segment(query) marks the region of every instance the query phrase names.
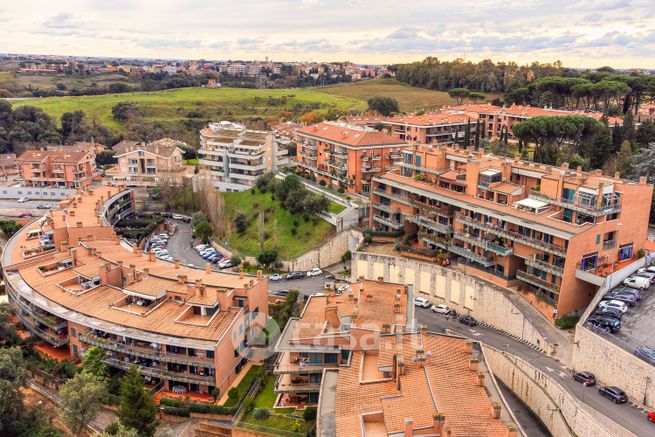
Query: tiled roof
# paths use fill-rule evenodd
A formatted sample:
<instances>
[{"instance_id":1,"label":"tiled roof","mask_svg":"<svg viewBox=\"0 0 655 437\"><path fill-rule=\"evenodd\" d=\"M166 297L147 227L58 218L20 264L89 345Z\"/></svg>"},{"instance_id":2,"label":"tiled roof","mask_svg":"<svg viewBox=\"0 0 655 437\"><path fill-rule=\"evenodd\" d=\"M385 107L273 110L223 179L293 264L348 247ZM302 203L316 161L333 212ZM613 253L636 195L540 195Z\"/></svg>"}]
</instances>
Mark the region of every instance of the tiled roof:
<instances>
[{"instance_id":1,"label":"tiled roof","mask_svg":"<svg viewBox=\"0 0 655 437\"><path fill-rule=\"evenodd\" d=\"M27 150L17 158L17 161L22 162L41 162L47 159L49 159L57 163L78 163L84 160L88 157L88 153L83 151L52 150Z\"/></svg>"},{"instance_id":2,"label":"tiled roof","mask_svg":"<svg viewBox=\"0 0 655 437\"><path fill-rule=\"evenodd\" d=\"M153 296L153 297L158 295L163 291L168 291L185 294L187 291L187 287L186 283L181 283L178 281L174 281L167 279L160 278L152 276L146 276L146 277L125 287L126 290L145 295Z\"/></svg>"},{"instance_id":3,"label":"tiled roof","mask_svg":"<svg viewBox=\"0 0 655 437\"><path fill-rule=\"evenodd\" d=\"M434 126L456 124L462 124L466 123L470 120L474 122L478 117L474 114L444 110L437 112L430 112L420 115L406 115L393 117L387 120L388 123L413 125L422 126Z\"/></svg>"},{"instance_id":4,"label":"tiled roof","mask_svg":"<svg viewBox=\"0 0 655 437\"><path fill-rule=\"evenodd\" d=\"M576 110L566 110L520 105L513 105L509 107L501 107L488 104L472 104L452 107L448 109L463 111L473 113L499 115L504 115L521 118L529 118L541 116L564 116L579 115L591 117L599 121L603 118L603 114L599 112L588 112ZM608 124L612 126L616 124L622 125L623 121L620 117L608 117Z\"/></svg>"},{"instance_id":5,"label":"tiled roof","mask_svg":"<svg viewBox=\"0 0 655 437\"><path fill-rule=\"evenodd\" d=\"M498 182L490 185L489 187L491 190L499 192L505 194L513 194L522 191L523 187L520 185L509 182Z\"/></svg>"},{"instance_id":6,"label":"tiled roof","mask_svg":"<svg viewBox=\"0 0 655 437\"><path fill-rule=\"evenodd\" d=\"M360 128L343 124L330 122L322 122L298 130L297 133L301 135L306 135L322 139L328 142L334 142L354 147L386 145L404 145L405 143L386 133L370 129Z\"/></svg>"},{"instance_id":7,"label":"tiled roof","mask_svg":"<svg viewBox=\"0 0 655 437\"><path fill-rule=\"evenodd\" d=\"M136 151L141 150L166 158L170 158L175 152L179 148L186 146L186 143L168 138L158 140L148 143L141 143L133 141L123 141L115 145L113 148L116 152L117 156Z\"/></svg>"}]
</instances>

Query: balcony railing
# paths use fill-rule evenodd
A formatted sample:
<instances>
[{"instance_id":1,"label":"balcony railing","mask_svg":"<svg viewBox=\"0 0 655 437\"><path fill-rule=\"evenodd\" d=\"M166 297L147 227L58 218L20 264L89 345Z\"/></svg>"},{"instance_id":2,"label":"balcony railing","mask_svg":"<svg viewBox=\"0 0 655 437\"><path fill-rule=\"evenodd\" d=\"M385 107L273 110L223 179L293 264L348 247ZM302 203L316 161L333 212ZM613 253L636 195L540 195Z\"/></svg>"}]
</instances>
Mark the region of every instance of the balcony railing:
<instances>
[{"instance_id":1,"label":"balcony railing","mask_svg":"<svg viewBox=\"0 0 655 437\"><path fill-rule=\"evenodd\" d=\"M461 256L477 263L485 267L490 267L496 264L495 261L490 258L476 253L468 249L458 246L454 245L450 245L448 249L451 252Z\"/></svg>"},{"instance_id":2,"label":"balcony railing","mask_svg":"<svg viewBox=\"0 0 655 437\"><path fill-rule=\"evenodd\" d=\"M388 205L377 202L373 202L372 204L373 208L386 212L390 214L397 212L398 208L392 208L391 205ZM362 181L363 184L367 181Z\"/></svg>"},{"instance_id":3,"label":"balcony railing","mask_svg":"<svg viewBox=\"0 0 655 437\"><path fill-rule=\"evenodd\" d=\"M548 252L562 257L566 257L566 250L564 247L538 240L519 233L514 231L505 230L493 224L486 224L468 217L460 217L456 219L461 223L479 229L484 230L485 232L504 237L512 241Z\"/></svg>"},{"instance_id":4,"label":"balcony railing","mask_svg":"<svg viewBox=\"0 0 655 437\"><path fill-rule=\"evenodd\" d=\"M374 214L373 219L379 223L386 225L394 229L398 230L403 228L403 223L400 221L394 220L390 218L385 218Z\"/></svg>"},{"instance_id":5,"label":"balcony railing","mask_svg":"<svg viewBox=\"0 0 655 437\"><path fill-rule=\"evenodd\" d=\"M445 218L450 218L452 215L449 207L445 206L430 205L429 203L423 202L417 200L414 204L416 206L420 209L427 210L434 214L438 215Z\"/></svg>"},{"instance_id":6,"label":"balcony railing","mask_svg":"<svg viewBox=\"0 0 655 437\"><path fill-rule=\"evenodd\" d=\"M414 200L405 195L393 194L380 189L377 189L372 192L378 196L382 196L386 198L394 200L409 206L414 206L415 203Z\"/></svg>"},{"instance_id":7,"label":"balcony railing","mask_svg":"<svg viewBox=\"0 0 655 437\"><path fill-rule=\"evenodd\" d=\"M163 352L159 349L150 348L146 346L139 346L132 344L119 343L114 340L102 338L89 333L80 333L79 338L81 342L99 347L103 349L124 353L144 358L177 364L198 366L207 367L215 367L214 359L205 357L197 357L172 353Z\"/></svg>"},{"instance_id":8,"label":"balcony railing","mask_svg":"<svg viewBox=\"0 0 655 437\"><path fill-rule=\"evenodd\" d=\"M551 264L543 260L538 259L533 257L534 258L529 258L525 259L525 262L528 266L539 269L560 277L563 275L563 267L553 264Z\"/></svg>"},{"instance_id":9,"label":"balcony railing","mask_svg":"<svg viewBox=\"0 0 655 437\"><path fill-rule=\"evenodd\" d=\"M423 233L418 236L424 242L436 246L445 250L448 250L450 245L450 239L443 239Z\"/></svg>"},{"instance_id":10,"label":"balcony railing","mask_svg":"<svg viewBox=\"0 0 655 437\"><path fill-rule=\"evenodd\" d=\"M560 197L555 197L549 196L536 189L531 189L530 192L531 197L559 206L569 209L575 210L583 213L595 216L599 216L621 212L621 204L603 205L599 206L581 202L579 198L572 199Z\"/></svg>"},{"instance_id":11,"label":"balcony railing","mask_svg":"<svg viewBox=\"0 0 655 437\"><path fill-rule=\"evenodd\" d=\"M449 225L442 224L433 220L420 216L411 215L407 215L406 218L407 221L414 223L427 228L443 234L449 235L453 233L451 226Z\"/></svg>"},{"instance_id":12,"label":"balcony railing","mask_svg":"<svg viewBox=\"0 0 655 437\"><path fill-rule=\"evenodd\" d=\"M110 366L123 369L127 369L132 365L136 365L138 368L141 374L158 378L164 378L182 382L194 383L198 383L206 385L215 383L216 379L214 375L202 375L185 372L176 372L165 369L161 369L157 367L150 367L123 361L115 358L106 358L103 361Z\"/></svg>"},{"instance_id":13,"label":"balcony railing","mask_svg":"<svg viewBox=\"0 0 655 437\"><path fill-rule=\"evenodd\" d=\"M52 346L57 347L63 346L69 343L71 341L67 335L58 335L54 333L49 332L40 328L33 322L20 312L17 313L17 314L22 323L27 327L29 331L51 344Z\"/></svg>"},{"instance_id":14,"label":"balcony railing","mask_svg":"<svg viewBox=\"0 0 655 437\"><path fill-rule=\"evenodd\" d=\"M559 294L560 288L557 284L553 284L548 282L537 276L526 271L518 270L516 273L517 279L530 284L539 288L554 292Z\"/></svg>"},{"instance_id":15,"label":"balcony railing","mask_svg":"<svg viewBox=\"0 0 655 437\"><path fill-rule=\"evenodd\" d=\"M338 367L338 363L313 363L305 359L300 358L293 362L292 362L288 352L286 352L281 354L275 364L273 372L275 374L299 374L322 373L322 370L326 368L333 368Z\"/></svg>"},{"instance_id":16,"label":"balcony railing","mask_svg":"<svg viewBox=\"0 0 655 437\"><path fill-rule=\"evenodd\" d=\"M381 167L377 166L363 166L362 168L362 172L366 173L369 172L377 172L381 171Z\"/></svg>"},{"instance_id":17,"label":"balcony railing","mask_svg":"<svg viewBox=\"0 0 655 437\"><path fill-rule=\"evenodd\" d=\"M474 246L482 248L486 250L497 254L500 256L508 256L513 254L513 248L503 246L494 242L488 241L481 237L476 237L460 233L455 233L455 238Z\"/></svg>"},{"instance_id":18,"label":"balcony railing","mask_svg":"<svg viewBox=\"0 0 655 437\"><path fill-rule=\"evenodd\" d=\"M52 329L57 330L63 330L67 328L67 321L56 317L44 314L25 303L19 298L13 300L13 303L18 304L19 307L33 319L38 322Z\"/></svg>"},{"instance_id":19,"label":"balcony railing","mask_svg":"<svg viewBox=\"0 0 655 437\"><path fill-rule=\"evenodd\" d=\"M617 243L616 240L605 240L607 241L603 241L603 250L611 249L615 247Z\"/></svg>"},{"instance_id":20,"label":"balcony railing","mask_svg":"<svg viewBox=\"0 0 655 437\"><path fill-rule=\"evenodd\" d=\"M307 393L318 392L320 389L320 383L314 383L306 382L301 378L294 379L293 375L281 374L276 381L275 386L275 392L280 393L288 392L297 393Z\"/></svg>"}]
</instances>

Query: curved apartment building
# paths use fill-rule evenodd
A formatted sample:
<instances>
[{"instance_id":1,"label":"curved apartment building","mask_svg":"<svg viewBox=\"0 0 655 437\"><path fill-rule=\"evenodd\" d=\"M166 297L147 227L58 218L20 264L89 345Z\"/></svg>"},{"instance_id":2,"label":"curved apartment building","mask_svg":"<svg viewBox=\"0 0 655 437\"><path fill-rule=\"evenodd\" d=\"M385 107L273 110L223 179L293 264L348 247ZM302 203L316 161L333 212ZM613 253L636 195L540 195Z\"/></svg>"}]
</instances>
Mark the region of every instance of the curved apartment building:
<instances>
[{"instance_id":1,"label":"curved apartment building","mask_svg":"<svg viewBox=\"0 0 655 437\"><path fill-rule=\"evenodd\" d=\"M132 212L133 196L131 190L105 186L84 191L61 203L61 210L53 211L25 226L9 240L2 256L3 273L10 302L21 321L31 333L54 347L67 347L71 358L76 361L89 346L98 346L107 352L106 364L123 370L134 363L149 384L165 389L208 394L215 386L224 394L247 360L248 340L258 333L268 317L267 279L262 276L213 272L209 268L199 269L162 261L121 240L111 225Z\"/></svg>"}]
</instances>

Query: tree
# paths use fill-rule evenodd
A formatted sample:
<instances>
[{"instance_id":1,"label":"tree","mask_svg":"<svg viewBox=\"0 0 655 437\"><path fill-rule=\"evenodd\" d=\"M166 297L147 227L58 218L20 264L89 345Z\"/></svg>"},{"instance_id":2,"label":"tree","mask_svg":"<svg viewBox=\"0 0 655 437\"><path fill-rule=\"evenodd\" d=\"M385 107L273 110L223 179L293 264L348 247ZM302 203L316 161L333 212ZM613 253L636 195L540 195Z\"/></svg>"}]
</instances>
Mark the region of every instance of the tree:
<instances>
[{"instance_id":1,"label":"tree","mask_svg":"<svg viewBox=\"0 0 655 437\"><path fill-rule=\"evenodd\" d=\"M107 374L107 365L103 361L106 355L104 350L96 346L92 346L82 355L83 371L91 374L101 379L105 378Z\"/></svg>"},{"instance_id":2,"label":"tree","mask_svg":"<svg viewBox=\"0 0 655 437\"><path fill-rule=\"evenodd\" d=\"M481 102L487 99L487 98L486 94L478 92L470 92L469 96L468 94L468 99L475 103Z\"/></svg>"},{"instance_id":3,"label":"tree","mask_svg":"<svg viewBox=\"0 0 655 437\"><path fill-rule=\"evenodd\" d=\"M128 369L121 382L118 414L121 424L129 428L134 428L140 436L153 437L158 422L156 418L158 409L150 394L145 390L143 380L138 371L137 367L132 365Z\"/></svg>"},{"instance_id":4,"label":"tree","mask_svg":"<svg viewBox=\"0 0 655 437\"><path fill-rule=\"evenodd\" d=\"M85 113L80 110L64 113L61 117L61 129L64 141L67 142L81 139L86 129L84 121Z\"/></svg>"},{"instance_id":5,"label":"tree","mask_svg":"<svg viewBox=\"0 0 655 437\"><path fill-rule=\"evenodd\" d=\"M457 105L461 105L464 99L468 98L470 96L471 92L471 91L465 88L453 88L447 91L450 97L456 99Z\"/></svg>"},{"instance_id":6,"label":"tree","mask_svg":"<svg viewBox=\"0 0 655 437\"><path fill-rule=\"evenodd\" d=\"M0 305L0 344L4 347L11 347L20 344L21 340L16 331L16 325L13 320L13 314L9 304L4 303Z\"/></svg>"},{"instance_id":7,"label":"tree","mask_svg":"<svg viewBox=\"0 0 655 437\"><path fill-rule=\"evenodd\" d=\"M257 256L257 260L260 265L267 269L278 260L278 255L277 251L273 250L269 251L268 251L261 253Z\"/></svg>"},{"instance_id":8,"label":"tree","mask_svg":"<svg viewBox=\"0 0 655 437\"><path fill-rule=\"evenodd\" d=\"M241 213L240 213L235 216L234 222L236 229L239 234L244 234L247 229L249 225L248 219L247 218L245 214Z\"/></svg>"},{"instance_id":9,"label":"tree","mask_svg":"<svg viewBox=\"0 0 655 437\"><path fill-rule=\"evenodd\" d=\"M199 211L192 213L192 222L191 220L192 226L198 225L197 224L204 221L208 221L206 216L203 212Z\"/></svg>"},{"instance_id":10,"label":"tree","mask_svg":"<svg viewBox=\"0 0 655 437\"><path fill-rule=\"evenodd\" d=\"M637 129L635 136L635 142L639 148L646 147L650 143L655 142L655 123L650 120L644 120Z\"/></svg>"},{"instance_id":11,"label":"tree","mask_svg":"<svg viewBox=\"0 0 655 437\"><path fill-rule=\"evenodd\" d=\"M134 102L126 101L124 102L120 102L112 107L112 115L115 120L122 121L126 121L136 116L139 112L137 104Z\"/></svg>"},{"instance_id":12,"label":"tree","mask_svg":"<svg viewBox=\"0 0 655 437\"><path fill-rule=\"evenodd\" d=\"M99 437L140 437L136 429L126 427L122 424L118 422L113 422L104 429L103 433L99 434Z\"/></svg>"},{"instance_id":13,"label":"tree","mask_svg":"<svg viewBox=\"0 0 655 437\"><path fill-rule=\"evenodd\" d=\"M299 117L299 122L308 125L318 123L324 120L325 118L322 114L314 111L310 111L310 112L305 113Z\"/></svg>"},{"instance_id":14,"label":"tree","mask_svg":"<svg viewBox=\"0 0 655 437\"><path fill-rule=\"evenodd\" d=\"M82 372L76 374L73 378L69 380L61 387L60 392L61 401L60 408L60 415L74 435L79 435L95 417L102 406L102 402L107 394L106 386L104 382L95 375L89 372Z\"/></svg>"},{"instance_id":15,"label":"tree","mask_svg":"<svg viewBox=\"0 0 655 437\"><path fill-rule=\"evenodd\" d=\"M23 396L19 389L26 384L25 367L22 353L19 347L0 348L0 435L20 435L27 426L24 422L25 408L23 402Z\"/></svg>"},{"instance_id":16,"label":"tree","mask_svg":"<svg viewBox=\"0 0 655 437\"><path fill-rule=\"evenodd\" d=\"M97 153L95 159L96 165L101 167L104 166L116 164L118 160L114 156L116 152L110 149L111 150L104 150Z\"/></svg>"},{"instance_id":17,"label":"tree","mask_svg":"<svg viewBox=\"0 0 655 437\"><path fill-rule=\"evenodd\" d=\"M394 113L399 112L399 108L398 103L396 99L390 97L380 96L374 96L367 100L369 110L374 111L384 116L388 116Z\"/></svg>"},{"instance_id":18,"label":"tree","mask_svg":"<svg viewBox=\"0 0 655 437\"><path fill-rule=\"evenodd\" d=\"M194 237L201 239L204 243L208 243L210 238L214 233L214 231L209 222L205 220L205 221L198 222L194 228Z\"/></svg>"},{"instance_id":19,"label":"tree","mask_svg":"<svg viewBox=\"0 0 655 437\"><path fill-rule=\"evenodd\" d=\"M639 165L638 157L633 157L632 150L630 143L627 140L622 143L620 151L611 159L606 164L604 168L604 172L611 175L618 172L624 177L629 177L633 171L633 163ZM649 165L647 157L647 153L640 157L645 160L642 169L647 169Z\"/></svg>"},{"instance_id":20,"label":"tree","mask_svg":"<svg viewBox=\"0 0 655 437\"><path fill-rule=\"evenodd\" d=\"M646 176L652 183L655 173L655 142L651 142L648 146L643 148L632 160L632 164L635 177Z\"/></svg>"}]
</instances>

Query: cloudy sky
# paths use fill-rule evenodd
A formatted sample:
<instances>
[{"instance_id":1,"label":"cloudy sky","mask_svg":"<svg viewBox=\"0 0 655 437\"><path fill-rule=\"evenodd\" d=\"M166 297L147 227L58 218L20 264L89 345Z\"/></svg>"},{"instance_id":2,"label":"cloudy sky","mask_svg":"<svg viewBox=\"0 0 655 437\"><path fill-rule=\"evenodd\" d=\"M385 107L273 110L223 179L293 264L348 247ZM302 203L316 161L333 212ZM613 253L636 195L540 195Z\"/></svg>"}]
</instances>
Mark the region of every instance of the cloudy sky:
<instances>
[{"instance_id":1,"label":"cloudy sky","mask_svg":"<svg viewBox=\"0 0 655 437\"><path fill-rule=\"evenodd\" d=\"M276 0L64 0L1 0L0 5L0 52L124 57L238 59L306 60L318 61L347 60L359 63L386 63L419 60L429 55L445 59L462 58L475 61L487 58L525 63L537 60L544 62L559 60L571 67L596 67L604 65L655 68L655 0Z\"/></svg>"}]
</instances>

